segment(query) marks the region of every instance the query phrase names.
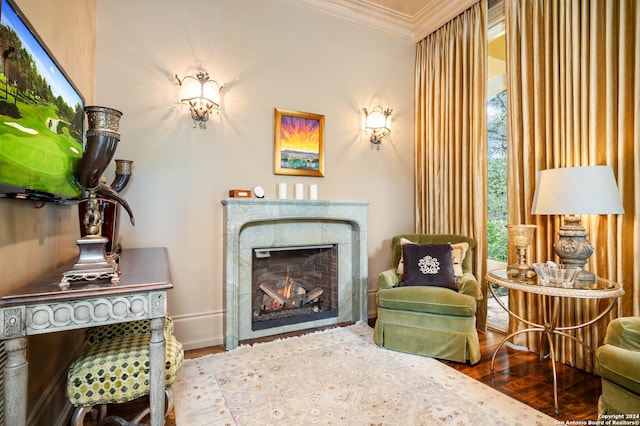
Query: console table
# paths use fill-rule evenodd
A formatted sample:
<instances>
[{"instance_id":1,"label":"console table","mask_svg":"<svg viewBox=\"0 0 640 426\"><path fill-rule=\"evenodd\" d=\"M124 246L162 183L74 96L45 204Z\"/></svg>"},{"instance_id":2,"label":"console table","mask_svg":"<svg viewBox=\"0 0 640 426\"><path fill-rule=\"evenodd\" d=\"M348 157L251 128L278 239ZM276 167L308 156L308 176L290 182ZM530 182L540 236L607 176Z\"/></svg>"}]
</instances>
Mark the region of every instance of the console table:
<instances>
[{"instance_id":1,"label":"console table","mask_svg":"<svg viewBox=\"0 0 640 426\"><path fill-rule=\"evenodd\" d=\"M552 364L555 411L559 412L557 389L557 378L553 340L554 334L570 338L591 351L593 350L580 339L567 333L567 331L583 328L593 324L606 315L614 306L618 297L624 295L624 289L617 283L598 278L596 282L583 287L575 287L569 288L563 287L545 286L538 284L537 279L531 282L519 281L509 278L506 270L502 269L488 272L485 279L490 283L506 288L540 295L542 300L543 324L535 323L525 319L511 311L496 294L492 286L488 287L496 301L509 315L526 324L530 327L505 336L495 349L491 362L491 371L494 371L494 361L499 350L510 338L523 333L537 332L541 333L541 341L545 338L549 346L549 353ZM611 299L608 305L593 318L583 323L566 326L558 326L558 317L561 298L596 299ZM540 361L545 356L540 350Z\"/></svg>"},{"instance_id":2,"label":"console table","mask_svg":"<svg viewBox=\"0 0 640 426\"><path fill-rule=\"evenodd\" d=\"M7 359L4 370L4 391L5 425L22 426L26 424L28 364L26 357L27 336L125 322L142 319L150 319L152 334L150 345L150 417L152 426L164 425L165 394L164 385L165 342L163 332L164 323L167 310L167 290L172 288L168 265L166 248L124 249L120 256L120 283L102 282L74 283L64 289L59 286L63 274L73 263L68 264L0 298L0 339L4 340Z\"/></svg>"}]
</instances>

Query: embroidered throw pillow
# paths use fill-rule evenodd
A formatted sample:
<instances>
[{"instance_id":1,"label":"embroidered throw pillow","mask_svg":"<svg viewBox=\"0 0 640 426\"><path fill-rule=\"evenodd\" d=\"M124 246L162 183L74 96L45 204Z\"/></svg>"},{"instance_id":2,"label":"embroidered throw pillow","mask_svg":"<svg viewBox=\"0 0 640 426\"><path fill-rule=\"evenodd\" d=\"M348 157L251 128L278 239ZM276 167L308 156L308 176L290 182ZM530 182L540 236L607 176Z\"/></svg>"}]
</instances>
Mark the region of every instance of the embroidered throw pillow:
<instances>
[{"instance_id":1,"label":"embroidered throw pillow","mask_svg":"<svg viewBox=\"0 0 640 426\"><path fill-rule=\"evenodd\" d=\"M453 272L453 264L452 249L450 244L429 244L425 245L409 244L402 245L404 264L404 284L408 286L436 286L449 288L455 290L459 290Z\"/></svg>"}]
</instances>

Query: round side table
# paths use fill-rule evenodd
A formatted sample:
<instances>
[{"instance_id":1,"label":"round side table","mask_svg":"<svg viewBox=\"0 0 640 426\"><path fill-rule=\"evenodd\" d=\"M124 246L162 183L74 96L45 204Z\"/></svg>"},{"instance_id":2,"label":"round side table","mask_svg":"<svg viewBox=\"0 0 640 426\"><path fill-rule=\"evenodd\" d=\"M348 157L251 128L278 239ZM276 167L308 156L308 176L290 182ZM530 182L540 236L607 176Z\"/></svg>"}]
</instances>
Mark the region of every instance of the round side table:
<instances>
[{"instance_id":1,"label":"round side table","mask_svg":"<svg viewBox=\"0 0 640 426\"><path fill-rule=\"evenodd\" d=\"M525 319L510 310L495 293L493 288L490 284L488 287L498 304L507 311L510 316L528 325L529 327L510 334L503 338L494 351L491 362L491 371L494 372L494 364L497 353L508 340L517 335L527 333L541 333L541 342L545 339L549 346L549 354L552 363L555 412L559 412L555 353L553 341L554 334L569 338L584 346L588 350L593 351L584 341L567 333L567 331L583 328L593 324L606 315L613 307L620 296L624 295L624 289L617 283L599 278L593 283L583 287L575 287L569 288L563 287L545 286L538 284L537 279L533 281L519 281L509 278L505 269L489 271L485 277L488 282L505 288L540 295L542 301L543 323L535 323ZM592 299L612 299L607 307L593 318L583 323L567 326L558 327L558 317L561 298ZM545 356L540 350L540 361Z\"/></svg>"}]
</instances>

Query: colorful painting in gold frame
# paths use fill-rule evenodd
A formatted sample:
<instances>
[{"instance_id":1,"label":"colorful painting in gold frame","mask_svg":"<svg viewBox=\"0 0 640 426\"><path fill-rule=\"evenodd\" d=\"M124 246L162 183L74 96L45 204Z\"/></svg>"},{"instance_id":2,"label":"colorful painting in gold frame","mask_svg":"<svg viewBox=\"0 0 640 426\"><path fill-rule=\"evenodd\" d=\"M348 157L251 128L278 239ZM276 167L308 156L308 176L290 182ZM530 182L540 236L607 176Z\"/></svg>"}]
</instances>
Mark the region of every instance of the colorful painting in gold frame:
<instances>
[{"instance_id":1,"label":"colorful painting in gold frame","mask_svg":"<svg viewBox=\"0 0 640 426\"><path fill-rule=\"evenodd\" d=\"M320 177L324 176L324 115L276 109L274 125L274 174L304 176L311 176Z\"/></svg>"}]
</instances>

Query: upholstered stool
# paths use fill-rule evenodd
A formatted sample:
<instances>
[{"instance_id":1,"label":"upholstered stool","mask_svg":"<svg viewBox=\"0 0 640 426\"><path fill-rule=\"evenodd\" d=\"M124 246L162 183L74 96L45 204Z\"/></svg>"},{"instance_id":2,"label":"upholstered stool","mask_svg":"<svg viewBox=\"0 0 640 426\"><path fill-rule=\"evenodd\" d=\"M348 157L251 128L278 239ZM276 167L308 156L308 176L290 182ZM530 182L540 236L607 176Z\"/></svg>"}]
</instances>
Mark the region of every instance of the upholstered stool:
<instances>
[{"instance_id":1,"label":"upholstered stool","mask_svg":"<svg viewBox=\"0 0 640 426\"><path fill-rule=\"evenodd\" d=\"M139 320L88 328L85 330L84 341L84 349L88 350L91 346L95 344L111 338L134 334L140 334L151 333L150 320L148 319ZM174 331L173 319L169 313L165 316L164 335L172 335Z\"/></svg>"},{"instance_id":2,"label":"upholstered stool","mask_svg":"<svg viewBox=\"0 0 640 426\"><path fill-rule=\"evenodd\" d=\"M89 347L84 354L71 364L68 371L67 396L76 409L72 418L71 425L82 425L86 414L94 407L128 402L149 394L150 390L150 374L149 345L151 333L135 333L106 339ZM171 411L173 406L173 398L171 387L182 364L184 355L182 345L170 334L165 334L166 345L165 360L165 384L167 400L165 415ZM118 418L107 418L121 424L136 424L151 411L147 408L136 416L130 423ZM100 408L101 417L105 415L104 408Z\"/></svg>"}]
</instances>

